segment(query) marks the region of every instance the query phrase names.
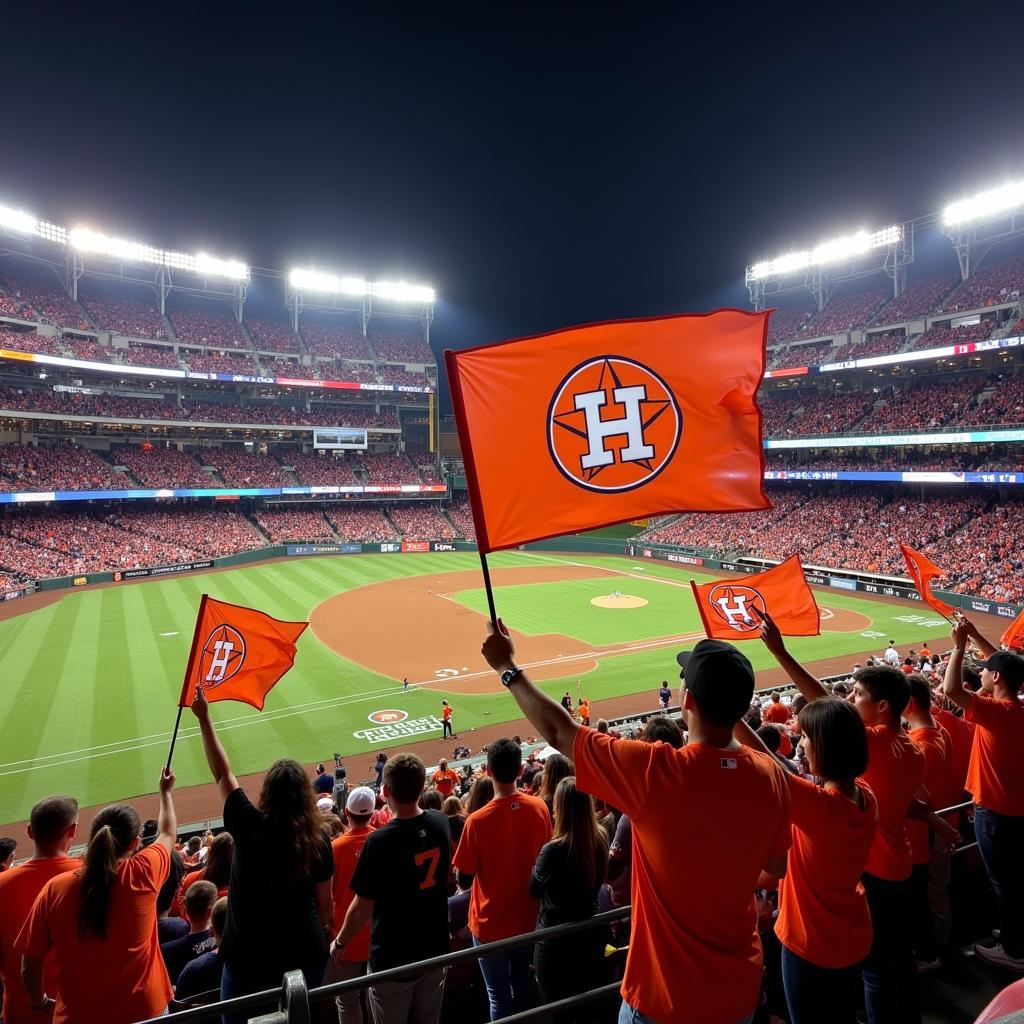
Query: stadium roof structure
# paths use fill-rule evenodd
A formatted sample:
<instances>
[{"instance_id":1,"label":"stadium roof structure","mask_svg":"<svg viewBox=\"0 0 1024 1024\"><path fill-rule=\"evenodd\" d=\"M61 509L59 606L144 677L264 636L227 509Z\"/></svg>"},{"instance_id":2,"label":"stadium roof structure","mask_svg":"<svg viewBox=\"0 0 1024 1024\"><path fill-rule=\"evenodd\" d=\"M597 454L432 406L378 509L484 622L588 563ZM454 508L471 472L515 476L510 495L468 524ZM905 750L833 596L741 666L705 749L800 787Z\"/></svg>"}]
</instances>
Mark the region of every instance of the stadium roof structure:
<instances>
[{"instance_id":1,"label":"stadium roof structure","mask_svg":"<svg viewBox=\"0 0 1024 1024\"><path fill-rule=\"evenodd\" d=\"M284 284L284 303L292 314L292 327L297 333L302 309L357 313L364 336L371 317L377 315L418 320L427 341L436 298L433 287L388 281L370 282L359 276L339 277L316 271L285 271L251 267L239 260L217 257L203 251L189 253L162 249L139 241L120 238L87 226L67 227L41 219L24 210L0 203L0 253L38 262L51 268L69 296L77 301L79 280L84 276L113 279L153 289L161 314L167 313L167 297L173 292L228 302L237 321L242 322L248 286L253 276L279 280Z\"/></svg>"},{"instance_id":2,"label":"stadium roof structure","mask_svg":"<svg viewBox=\"0 0 1024 1024\"><path fill-rule=\"evenodd\" d=\"M996 244L1024 236L1024 184L1024 180L1005 184L947 205L941 213L937 211L915 219L869 231L863 230L800 250L750 264L745 271L745 281L754 309L763 309L771 297L808 290L814 297L819 310L824 309L837 287L843 283L884 273L891 279L894 298L902 293L906 286L907 267L915 261L915 234L938 225L953 243L963 281L978 270L985 257Z\"/></svg>"}]
</instances>

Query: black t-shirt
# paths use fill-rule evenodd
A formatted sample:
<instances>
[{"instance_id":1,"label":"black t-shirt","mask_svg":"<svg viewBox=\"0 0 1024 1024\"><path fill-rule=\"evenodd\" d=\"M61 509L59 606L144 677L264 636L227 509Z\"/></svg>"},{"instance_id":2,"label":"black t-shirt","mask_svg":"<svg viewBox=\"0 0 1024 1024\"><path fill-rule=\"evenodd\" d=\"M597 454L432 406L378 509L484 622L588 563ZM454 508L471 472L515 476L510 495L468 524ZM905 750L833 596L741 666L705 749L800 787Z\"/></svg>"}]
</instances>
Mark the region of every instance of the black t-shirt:
<instances>
[{"instance_id":1,"label":"black t-shirt","mask_svg":"<svg viewBox=\"0 0 1024 1024\"><path fill-rule=\"evenodd\" d=\"M316 776L313 782L313 788L316 793L320 795L332 795L335 784L333 775L326 773Z\"/></svg>"},{"instance_id":2,"label":"black t-shirt","mask_svg":"<svg viewBox=\"0 0 1024 1024\"><path fill-rule=\"evenodd\" d=\"M161 944L167 943L188 934L190 930L188 922L181 918L177 917L170 917L158 919L158 939Z\"/></svg>"},{"instance_id":3,"label":"black t-shirt","mask_svg":"<svg viewBox=\"0 0 1024 1024\"><path fill-rule=\"evenodd\" d=\"M166 943L161 944L161 953L172 984L176 984L180 974L186 964L204 953L214 949L215 943L212 928L195 933L190 932L183 936Z\"/></svg>"},{"instance_id":4,"label":"black t-shirt","mask_svg":"<svg viewBox=\"0 0 1024 1024\"><path fill-rule=\"evenodd\" d=\"M447 817L439 811L427 810L413 818L395 819L367 837L349 887L357 895L373 901L369 963L374 972L445 954L449 948L447 885L450 872L450 835Z\"/></svg>"},{"instance_id":5,"label":"black t-shirt","mask_svg":"<svg viewBox=\"0 0 1024 1024\"><path fill-rule=\"evenodd\" d=\"M175 998L181 1000L220 988L223 963L218 950L214 949L189 962L182 971L175 987Z\"/></svg>"},{"instance_id":6,"label":"black t-shirt","mask_svg":"<svg viewBox=\"0 0 1024 1024\"><path fill-rule=\"evenodd\" d=\"M285 972L318 963L327 956L327 941L316 905L315 885L333 877L333 860L330 844L325 830L319 856L310 877L295 881L285 878L280 864L275 863L272 844L262 835L263 816L239 787L228 796L224 809L224 825L235 841L230 880L226 923L221 945L221 955L224 963L241 972L281 976Z\"/></svg>"},{"instance_id":7,"label":"black t-shirt","mask_svg":"<svg viewBox=\"0 0 1024 1024\"><path fill-rule=\"evenodd\" d=\"M589 919L597 912L597 899L601 881L588 885L579 877L579 873L569 862L567 844L563 841L550 841L542 847L533 870L530 882L530 895L541 900L538 918L538 927L546 927ZM603 880L607 864L606 860L598 865L598 879Z\"/></svg>"}]
</instances>

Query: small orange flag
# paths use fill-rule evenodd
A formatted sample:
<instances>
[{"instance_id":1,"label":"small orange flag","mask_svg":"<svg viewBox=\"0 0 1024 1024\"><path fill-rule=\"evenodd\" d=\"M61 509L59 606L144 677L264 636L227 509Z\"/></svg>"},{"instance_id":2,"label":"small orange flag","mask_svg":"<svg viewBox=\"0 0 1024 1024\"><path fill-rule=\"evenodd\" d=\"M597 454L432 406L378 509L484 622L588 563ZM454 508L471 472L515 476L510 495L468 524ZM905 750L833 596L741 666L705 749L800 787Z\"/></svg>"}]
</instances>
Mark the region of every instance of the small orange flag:
<instances>
[{"instance_id":1,"label":"small orange flag","mask_svg":"<svg viewBox=\"0 0 1024 1024\"><path fill-rule=\"evenodd\" d=\"M933 563L927 556L903 544L899 544L910 575L923 601L944 617L950 617L956 611L953 607L932 595L930 587L932 579L945 575L945 571Z\"/></svg>"},{"instance_id":2,"label":"small orange flag","mask_svg":"<svg viewBox=\"0 0 1024 1024\"><path fill-rule=\"evenodd\" d=\"M760 634L761 614L767 611L784 636L814 636L820 634L820 613L813 594L806 580L798 555L794 554L773 568L741 580L722 580L698 585L691 579L693 593L708 638L732 641L757 638Z\"/></svg>"},{"instance_id":3,"label":"small orange flag","mask_svg":"<svg viewBox=\"0 0 1024 1024\"><path fill-rule=\"evenodd\" d=\"M293 665L296 654L296 642L307 627L309 622L289 622L276 619L260 611L219 601L203 595L180 699L179 707L191 706L200 685L209 702L232 700L244 702L262 711L267 694Z\"/></svg>"},{"instance_id":4,"label":"small orange flag","mask_svg":"<svg viewBox=\"0 0 1024 1024\"><path fill-rule=\"evenodd\" d=\"M1001 643L1010 649L1017 650L1024 648L1024 609L1006 630L1002 636Z\"/></svg>"},{"instance_id":5,"label":"small orange flag","mask_svg":"<svg viewBox=\"0 0 1024 1024\"><path fill-rule=\"evenodd\" d=\"M445 360L480 552L504 549L528 542L674 511L729 512L771 508L763 489L761 414L755 399L764 371L768 313L723 309L712 313L604 323L459 351L446 351Z\"/></svg>"}]
</instances>

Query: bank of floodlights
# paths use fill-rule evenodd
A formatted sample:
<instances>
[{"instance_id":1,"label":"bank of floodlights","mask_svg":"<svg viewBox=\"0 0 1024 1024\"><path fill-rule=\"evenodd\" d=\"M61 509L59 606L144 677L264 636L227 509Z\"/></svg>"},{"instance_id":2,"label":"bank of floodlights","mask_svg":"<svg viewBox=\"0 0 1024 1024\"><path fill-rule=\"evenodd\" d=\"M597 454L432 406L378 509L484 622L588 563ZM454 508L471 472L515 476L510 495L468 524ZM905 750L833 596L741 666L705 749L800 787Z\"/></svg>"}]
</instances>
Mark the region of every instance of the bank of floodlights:
<instances>
[{"instance_id":1,"label":"bank of floodlights","mask_svg":"<svg viewBox=\"0 0 1024 1024\"><path fill-rule=\"evenodd\" d=\"M311 269L296 268L290 271L288 279L291 287L298 291L347 296L358 298L372 297L402 303L430 304L436 300L436 292L432 287L404 283L383 281L371 282L356 276L339 276Z\"/></svg>"},{"instance_id":2,"label":"bank of floodlights","mask_svg":"<svg viewBox=\"0 0 1024 1024\"><path fill-rule=\"evenodd\" d=\"M59 244L66 244L66 232L64 228L48 222L39 220L32 214L0 204L0 229L8 230L27 235L32 235Z\"/></svg>"},{"instance_id":3,"label":"bank of floodlights","mask_svg":"<svg viewBox=\"0 0 1024 1024\"><path fill-rule=\"evenodd\" d=\"M950 227L973 221L982 221L997 217L1002 214L1009 214L1017 210L1024 209L1024 179L982 192L974 196L947 205L943 212L943 225Z\"/></svg>"},{"instance_id":4,"label":"bank of floodlights","mask_svg":"<svg viewBox=\"0 0 1024 1024\"><path fill-rule=\"evenodd\" d=\"M865 230L818 245L813 249L790 253L779 257L753 264L748 275L752 281L768 277L778 277L819 266L845 261L873 250L897 245L902 240L902 226L893 225L870 233Z\"/></svg>"},{"instance_id":5,"label":"bank of floodlights","mask_svg":"<svg viewBox=\"0 0 1024 1024\"><path fill-rule=\"evenodd\" d=\"M221 259L202 252L194 254L162 250L137 242L111 237L85 227L71 229L68 235L69 244L79 252L99 254L127 262L147 264L191 273L204 277L221 277L237 281L249 280L249 268L241 261Z\"/></svg>"}]
</instances>

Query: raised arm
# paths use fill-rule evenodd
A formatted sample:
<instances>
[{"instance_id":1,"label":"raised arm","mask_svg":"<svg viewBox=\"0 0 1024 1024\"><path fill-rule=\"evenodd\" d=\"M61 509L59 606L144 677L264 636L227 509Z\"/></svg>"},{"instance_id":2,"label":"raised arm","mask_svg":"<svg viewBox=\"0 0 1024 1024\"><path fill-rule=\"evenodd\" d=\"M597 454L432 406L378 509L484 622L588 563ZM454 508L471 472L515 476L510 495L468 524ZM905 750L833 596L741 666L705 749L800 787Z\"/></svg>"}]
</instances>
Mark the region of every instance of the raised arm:
<instances>
[{"instance_id":1,"label":"raised arm","mask_svg":"<svg viewBox=\"0 0 1024 1024\"><path fill-rule=\"evenodd\" d=\"M829 695L820 681L802 666L786 649L783 638L777 626L767 613L761 613L761 638L769 652L773 655L803 696L809 702Z\"/></svg>"},{"instance_id":2,"label":"raised arm","mask_svg":"<svg viewBox=\"0 0 1024 1024\"><path fill-rule=\"evenodd\" d=\"M209 708L203 689L199 686L191 709L199 722L204 752L209 767L217 785L220 798L223 802L238 786L238 782L232 771L228 757L221 744L209 716Z\"/></svg>"},{"instance_id":3,"label":"raised arm","mask_svg":"<svg viewBox=\"0 0 1024 1024\"><path fill-rule=\"evenodd\" d=\"M559 703L541 691L527 676L523 671L508 688L524 714L549 744L571 759L576 735L581 727ZM481 649L484 657L493 670L500 674L515 669L515 646L503 622L499 618L497 630L492 623L488 623L488 635Z\"/></svg>"},{"instance_id":4,"label":"raised arm","mask_svg":"<svg viewBox=\"0 0 1024 1024\"><path fill-rule=\"evenodd\" d=\"M962 679L962 665L967 639L971 632L972 627L968 620L960 618L955 623L951 632L954 646L946 667L943 683L943 694L954 703L963 708L967 707L973 700L973 695L964 687Z\"/></svg>"},{"instance_id":5,"label":"raised arm","mask_svg":"<svg viewBox=\"0 0 1024 1024\"><path fill-rule=\"evenodd\" d=\"M175 781L175 775L166 766L162 769L159 785L160 802L158 817L158 834L153 844L163 846L169 853L173 850L176 839L177 822L175 809L173 803L172 792Z\"/></svg>"},{"instance_id":6,"label":"raised arm","mask_svg":"<svg viewBox=\"0 0 1024 1024\"><path fill-rule=\"evenodd\" d=\"M986 658L997 652L997 648L983 636L975 624L965 616L961 616L960 619L966 626L970 638L978 647Z\"/></svg>"}]
</instances>

